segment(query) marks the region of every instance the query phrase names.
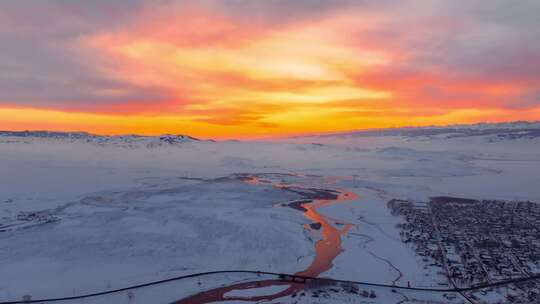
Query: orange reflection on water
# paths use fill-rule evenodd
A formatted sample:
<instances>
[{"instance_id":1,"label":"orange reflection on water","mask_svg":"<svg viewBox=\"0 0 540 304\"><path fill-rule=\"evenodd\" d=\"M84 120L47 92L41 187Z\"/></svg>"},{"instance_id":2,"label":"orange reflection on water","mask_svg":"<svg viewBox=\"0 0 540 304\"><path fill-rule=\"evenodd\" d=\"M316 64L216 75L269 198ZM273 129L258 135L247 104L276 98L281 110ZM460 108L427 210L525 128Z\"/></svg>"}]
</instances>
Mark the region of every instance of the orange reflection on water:
<instances>
[{"instance_id":1,"label":"orange reflection on water","mask_svg":"<svg viewBox=\"0 0 540 304\"><path fill-rule=\"evenodd\" d=\"M343 228L339 229L331 224L329 219L317 211L319 208L345 202L359 199L358 194L340 188L338 197L334 199L315 199L311 202L300 205L305 209L304 216L314 223L321 223L322 239L315 244L316 254L314 260L305 270L295 273L295 275L311 277L316 277L332 268L334 259L343 251L341 244L341 236L347 233L353 225L349 223L344 224ZM183 304L206 303L237 300L254 302L272 300L296 293L304 288L304 284L293 282L287 282L279 280L263 280L240 283L203 292L187 298L174 302L177 304ZM289 288L271 295L249 296L251 297L226 296L227 293L234 290L241 290L254 289L272 286L282 286L289 285ZM247 177L243 177L242 181L252 185L268 183L268 180L263 180L256 176L251 176ZM272 184L277 188L304 188L301 186L288 184L281 182Z\"/></svg>"}]
</instances>

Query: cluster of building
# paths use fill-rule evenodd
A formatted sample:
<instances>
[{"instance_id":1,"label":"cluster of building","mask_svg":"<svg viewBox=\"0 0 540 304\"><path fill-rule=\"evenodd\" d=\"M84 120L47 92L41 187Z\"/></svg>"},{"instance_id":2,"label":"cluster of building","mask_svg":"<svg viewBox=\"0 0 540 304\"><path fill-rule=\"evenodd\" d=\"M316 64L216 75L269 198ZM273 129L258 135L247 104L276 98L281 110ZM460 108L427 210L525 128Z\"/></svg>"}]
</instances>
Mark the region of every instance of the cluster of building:
<instances>
[{"instance_id":1,"label":"cluster of building","mask_svg":"<svg viewBox=\"0 0 540 304\"><path fill-rule=\"evenodd\" d=\"M434 197L428 202L416 202L400 200L393 200L387 203L393 215L404 217L405 222L400 224L402 241L409 244L430 266L436 267L447 277L449 286L460 288L525 278L540 274L540 204L526 201L475 200L449 197ZM540 280L528 280L530 281L512 283L502 292L500 287L486 289L471 293L472 297L482 297L483 294L492 292L503 293L505 299L514 303L519 303L519 299L540 299Z\"/></svg>"}]
</instances>

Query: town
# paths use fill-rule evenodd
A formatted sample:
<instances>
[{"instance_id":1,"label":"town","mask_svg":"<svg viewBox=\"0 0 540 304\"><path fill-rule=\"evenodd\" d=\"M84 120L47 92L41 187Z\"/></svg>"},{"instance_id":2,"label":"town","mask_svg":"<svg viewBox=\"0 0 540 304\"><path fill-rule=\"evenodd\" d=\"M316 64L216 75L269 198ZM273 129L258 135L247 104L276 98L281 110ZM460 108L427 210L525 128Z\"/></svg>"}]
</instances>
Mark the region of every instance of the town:
<instances>
[{"instance_id":1,"label":"town","mask_svg":"<svg viewBox=\"0 0 540 304\"><path fill-rule=\"evenodd\" d=\"M451 197L433 197L427 202L417 202L393 199L387 203L393 215L402 217L406 222L399 225L402 242L409 244L429 267L434 267L446 277L447 283L439 283L449 288L466 288L485 285L490 285L505 281L510 283L465 292L461 294L473 301L478 299L482 303L528 303L540 297L540 280L522 280L540 273L540 204L528 201L477 200ZM497 298L495 302L486 300Z\"/></svg>"}]
</instances>

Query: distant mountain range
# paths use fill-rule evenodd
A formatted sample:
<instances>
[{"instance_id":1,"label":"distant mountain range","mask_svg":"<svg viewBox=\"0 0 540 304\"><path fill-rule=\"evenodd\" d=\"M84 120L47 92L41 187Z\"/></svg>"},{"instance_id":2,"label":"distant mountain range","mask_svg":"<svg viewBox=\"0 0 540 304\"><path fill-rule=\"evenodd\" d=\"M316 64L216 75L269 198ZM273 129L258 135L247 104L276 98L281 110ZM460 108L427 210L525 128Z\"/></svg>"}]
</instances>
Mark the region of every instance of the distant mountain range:
<instances>
[{"instance_id":1,"label":"distant mountain range","mask_svg":"<svg viewBox=\"0 0 540 304\"><path fill-rule=\"evenodd\" d=\"M348 137L389 136L399 136L412 138L417 137L422 137L436 139L445 139L465 137L477 137L482 136L487 137L487 141L511 140L516 139L527 139L540 138L540 122L515 121L517 122L493 123L461 124L442 126L408 127L380 129L371 129L309 136L301 136L304 137Z\"/></svg>"},{"instance_id":2,"label":"distant mountain range","mask_svg":"<svg viewBox=\"0 0 540 304\"><path fill-rule=\"evenodd\" d=\"M298 136L293 138L323 138L336 137L347 138L377 136L398 136L410 138L443 139L474 137L484 137L490 142L505 140L540 138L540 122L515 121L517 122L493 123L461 124L442 126L408 127L380 129L371 129L337 133L332 133ZM53 140L60 140L70 142L84 142L102 145L133 146L145 146L149 147L179 145L187 143L200 142L216 142L212 140L200 139L186 135L176 135L166 134L158 136L126 135L116 135L112 136L100 135L84 132L27 131L0 131L0 138L24 139L37 138Z\"/></svg>"},{"instance_id":3,"label":"distant mountain range","mask_svg":"<svg viewBox=\"0 0 540 304\"><path fill-rule=\"evenodd\" d=\"M141 145L149 147L179 145L194 142L215 142L212 140L204 140L185 135L174 135L166 134L158 136L124 135L107 136L105 135L98 135L85 132L66 132L44 131L0 131L0 138L15 138L22 139L26 138L30 139L34 138L38 138L46 140L54 140L72 142L80 142L91 143L101 145L132 146L139 146Z\"/></svg>"}]
</instances>

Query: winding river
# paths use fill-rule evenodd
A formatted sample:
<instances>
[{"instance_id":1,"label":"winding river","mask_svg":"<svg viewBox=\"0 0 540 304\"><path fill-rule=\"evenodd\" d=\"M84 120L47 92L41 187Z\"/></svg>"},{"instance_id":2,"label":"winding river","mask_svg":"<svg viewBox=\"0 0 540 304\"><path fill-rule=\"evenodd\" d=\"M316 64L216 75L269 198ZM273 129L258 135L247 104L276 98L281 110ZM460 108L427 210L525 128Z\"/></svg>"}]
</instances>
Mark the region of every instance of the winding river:
<instances>
[{"instance_id":1,"label":"winding river","mask_svg":"<svg viewBox=\"0 0 540 304\"><path fill-rule=\"evenodd\" d=\"M275 187L280 188L286 191L301 193L308 196L309 201L305 201L295 208L304 211L303 215L313 223L320 226L322 239L316 242L315 246L316 254L313 261L305 270L295 273L295 275L310 277L317 277L332 268L334 259L343 251L341 244L341 237L348 232L352 225L348 223L336 224L327 217L318 212L318 209L322 207L354 200L359 199L355 193L342 189L336 191L332 191L321 189L309 188L299 185L280 183L271 183ZM253 302L265 300L272 300L293 294L303 289L306 286L302 283L282 281L282 280L273 279L269 280L253 281L238 283L205 291L175 302L177 304L194 304L227 301L244 301ZM251 289L256 289L272 286L283 286L287 288L273 294L241 297L226 295L232 291L239 291ZM262 180L255 176L249 176L242 179L244 182L252 184L268 184L268 180ZM306 229L314 229L310 225L306 225ZM308 194L315 189L315 193ZM341 225L341 229L337 227Z\"/></svg>"}]
</instances>

